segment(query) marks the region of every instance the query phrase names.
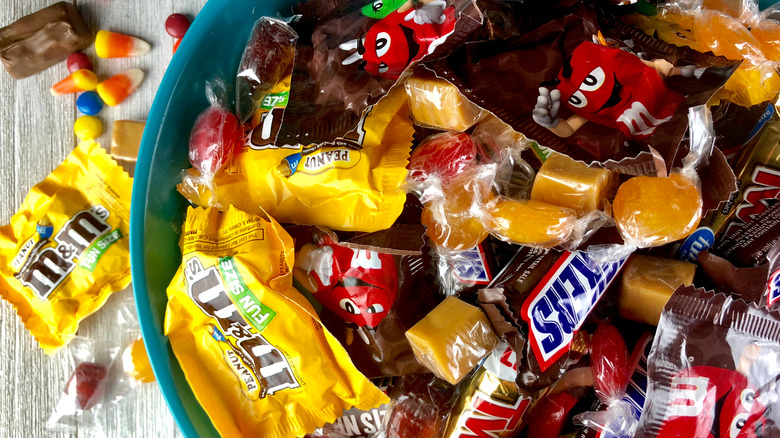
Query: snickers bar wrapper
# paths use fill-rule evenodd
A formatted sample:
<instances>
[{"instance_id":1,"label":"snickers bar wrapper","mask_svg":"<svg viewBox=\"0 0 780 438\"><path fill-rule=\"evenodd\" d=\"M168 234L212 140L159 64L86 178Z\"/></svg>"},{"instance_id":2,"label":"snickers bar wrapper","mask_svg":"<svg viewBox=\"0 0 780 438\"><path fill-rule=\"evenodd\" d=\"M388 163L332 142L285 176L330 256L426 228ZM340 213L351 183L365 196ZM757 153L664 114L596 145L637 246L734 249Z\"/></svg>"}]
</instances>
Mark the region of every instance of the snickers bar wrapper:
<instances>
[{"instance_id":1,"label":"snickers bar wrapper","mask_svg":"<svg viewBox=\"0 0 780 438\"><path fill-rule=\"evenodd\" d=\"M649 383L645 406L636 438L701 437L780 437L780 411L776 410L780 377L780 315L768 311L765 307L687 286L676 290L662 314L650 356L648 371Z\"/></svg>"},{"instance_id":2,"label":"snickers bar wrapper","mask_svg":"<svg viewBox=\"0 0 780 438\"><path fill-rule=\"evenodd\" d=\"M51 354L75 336L80 321L99 309L113 292L125 289L131 281L128 233L132 180L100 145L90 140L82 143L43 181L32 188L9 224L0 228L0 296L12 304L24 324L46 353Z\"/></svg>"},{"instance_id":3,"label":"snickers bar wrapper","mask_svg":"<svg viewBox=\"0 0 780 438\"><path fill-rule=\"evenodd\" d=\"M182 236L182 264L167 290L169 299L166 312L165 331L193 392L222 436L239 437L297 437L313 431L317 427L335 420L351 407L367 410L387 402L388 398L355 368L343 347L321 324L310 304L292 285L293 241L278 223L230 207L225 213L212 209L189 209Z\"/></svg>"},{"instance_id":4,"label":"snickers bar wrapper","mask_svg":"<svg viewBox=\"0 0 780 438\"><path fill-rule=\"evenodd\" d=\"M588 316L595 308L623 267L626 259L600 264L593 263L584 251L539 250L523 247L498 276L494 288L480 290L479 303L489 316L496 332L513 346L520 346L522 356L518 363L520 374L519 383L532 390L541 390L555 383L572 363L576 363L588 349L588 335L581 330ZM526 343L517 342L518 334L526 339ZM508 329L507 324L500 322L501 317L515 329Z\"/></svg>"}]
</instances>

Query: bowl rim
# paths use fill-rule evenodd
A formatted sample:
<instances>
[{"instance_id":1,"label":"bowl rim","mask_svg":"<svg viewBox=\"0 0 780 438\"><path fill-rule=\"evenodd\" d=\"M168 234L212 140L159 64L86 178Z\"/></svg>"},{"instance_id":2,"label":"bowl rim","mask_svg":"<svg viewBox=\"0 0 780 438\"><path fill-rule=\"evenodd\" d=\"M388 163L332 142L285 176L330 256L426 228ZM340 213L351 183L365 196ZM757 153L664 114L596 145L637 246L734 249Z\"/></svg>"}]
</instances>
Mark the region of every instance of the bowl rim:
<instances>
[{"instance_id":1,"label":"bowl rim","mask_svg":"<svg viewBox=\"0 0 780 438\"><path fill-rule=\"evenodd\" d=\"M198 429L193 422L192 410L206 414L201 405L186 407L177 386L170 364L177 360L165 335L157 329L151 316L153 311L149 295L147 260L145 249L145 231L148 202L147 194L150 189L152 163L157 150L164 118L169 111L173 111L172 100L179 78L203 41L211 37L213 21L210 17L217 17L228 9L251 11L250 17L256 19L262 16L274 16L280 11L295 4L295 0L209 0L197 15L168 66L157 92L148 116L137 158L131 204L129 233L134 296L142 335L154 374L167 405L183 435L189 438L199 437ZM206 423L210 426L214 436L219 436L208 415L204 415Z\"/></svg>"}]
</instances>

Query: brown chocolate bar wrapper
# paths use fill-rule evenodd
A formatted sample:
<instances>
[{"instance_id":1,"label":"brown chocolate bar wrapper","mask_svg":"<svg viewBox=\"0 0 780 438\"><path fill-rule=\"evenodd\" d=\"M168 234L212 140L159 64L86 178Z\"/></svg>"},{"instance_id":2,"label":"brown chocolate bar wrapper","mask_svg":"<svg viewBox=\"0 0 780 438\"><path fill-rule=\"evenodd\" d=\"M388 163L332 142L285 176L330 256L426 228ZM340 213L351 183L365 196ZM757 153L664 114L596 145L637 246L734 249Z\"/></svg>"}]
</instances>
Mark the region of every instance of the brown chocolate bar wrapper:
<instances>
[{"instance_id":1,"label":"brown chocolate bar wrapper","mask_svg":"<svg viewBox=\"0 0 780 438\"><path fill-rule=\"evenodd\" d=\"M614 19L604 18L598 21L592 12L578 6L573 13L553 20L519 37L505 41L491 41L465 45L443 59L424 63L438 75L458 86L463 94L476 104L490 111L521 133L543 145L588 164L601 165L619 172L634 175L656 175L658 171L652 157L651 148L658 151L666 163L672 163L688 123L687 108L705 103L714 92L723 85L739 64L711 54L702 54L692 50L668 45ZM694 65L705 70L700 78L675 76L665 79L666 87L682 95L684 99L670 120L660 125L651 136L640 140L630 140L618 130L589 121L568 138L560 138L533 120L532 113L542 84L556 78L564 62L580 43L593 40L599 29L611 41L620 42L621 48L628 49L624 44L630 42L630 51L643 54L647 60L662 58L677 66ZM573 114L562 102L559 117L566 119Z\"/></svg>"},{"instance_id":2,"label":"brown chocolate bar wrapper","mask_svg":"<svg viewBox=\"0 0 780 438\"><path fill-rule=\"evenodd\" d=\"M702 224L710 228L720 238L735 233L738 229L755 220L756 217L765 211L774 203L780 189L780 116L776 107L772 105L773 113L768 120L760 129L760 134L757 141L750 147L743 148L735 160L734 167L739 188L738 192L734 192L727 202L720 206L717 211L711 212L702 220Z\"/></svg>"},{"instance_id":3,"label":"brown chocolate bar wrapper","mask_svg":"<svg viewBox=\"0 0 780 438\"><path fill-rule=\"evenodd\" d=\"M358 68L358 62L343 64L355 51L339 48L342 44L364 37L379 20L363 16L360 9L367 2L352 0L312 0L298 4L295 13L302 15L302 21L295 27L300 36L297 47L289 100L284 116L284 120L276 140L276 144L307 144L335 141L356 128L362 114L371 106L375 104L396 84L395 80L378 77ZM482 15L473 0L448 0L448 5L454 7L456 20L454 31L426 57L434 59L444 56L481 28Z\"/></svg>"},{"instance_id":4,"label":"brown chocolate bar wrapper","mask_svg":"<svg viewBox=\"0 0 780 438\"><path fill-rule=\"evenodd\" d=\"M486 288L482 289L478 292L478 301L481 307L486 314L494 330L501 340L509 345L516 352L518 361L523 359L523 354L525 350L525 335L518 329L520 322L515 318L514 314L507 304L503 289Z\"/></svg>"},{"instance_id":5,"label":"brown chocolate bar wrapper","mask_svg":"<svg viewBox=\"0 0 780 438\"><path fill-rule=\"evenodd\" d=\"M44 70L64 60L73 52L85 49L92 43L93 37L75 6L67 2L60 2L21 18L13 23L0 29L0 59L11 77L18 79L24 78Z\"/></svg>"},{"instance_id":6,"label":"brown chocolate bar wrapper","mask_svg":"<svg viewBox=\"0 0 780 438\"><path fill-rule=\"evenodd\" d=\"M766 123L774 112L773 103L769 101L746 108L728 101L722 100L712 113L716 139L715 146L722 151L730 163L743 148L752 148L758 140Z\"/></svg>"},{"instance_id":7,"label":"brown chocolate bar wrapper","mask_svg":"<svg viewBox=\"0 0 780 438\"><path fill-rule=\"evenodd\" d=\"M780 238L780 203L776 199L764 200L763 209L767 203L771 205L761 213L752 218L750 222L744 226L736 229L732 234L724 234L712 251L741 267L758 266L765 263L767 254L772 247Z\"/></svg>"},{"instance_id":8,"label":"brown chocolate bar wrapper","mask_svg":"<svg viewBox=\"0 0 780 438\"><path fill-rule=\"evenodd\" d=\"M780 375L777 365L780 352L780 315L744 301L690 286L679 288L672 296L661 317L651 353L648 370L649 386L641 420L635 438L667 438L673 436L709 436L710 430L721 430L714 436L724 436L733 425L741 428L740 436L780 437L780 414L771 400L777 395L777 385ZM698 408L686 410L685 405Z\"/></svg>"},{"instance_id":9,"label":"brown chocolate bar wrapper","mask_svg":"<svg viewBox=\"0 0 780 438\"><path fill-rule=\"evenodd\" d=\"M708 287L707 289L728 294L741 298L749 302L761 303L766 289L766 282L769 266L765 263L756 267L740 268L735 267L732 263L725 259L713 254L707 250L699 254L698 263L706 279L699 279L695 284Z\"/></svg>"}]
</instances>

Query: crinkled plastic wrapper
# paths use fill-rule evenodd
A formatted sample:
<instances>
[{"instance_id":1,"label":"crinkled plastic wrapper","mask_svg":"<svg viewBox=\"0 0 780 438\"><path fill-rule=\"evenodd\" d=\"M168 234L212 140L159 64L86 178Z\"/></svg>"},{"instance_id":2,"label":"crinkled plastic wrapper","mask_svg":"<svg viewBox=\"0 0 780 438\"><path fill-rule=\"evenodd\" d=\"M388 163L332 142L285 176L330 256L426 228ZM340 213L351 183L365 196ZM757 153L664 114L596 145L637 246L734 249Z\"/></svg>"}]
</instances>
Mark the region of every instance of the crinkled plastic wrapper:
<instances>
[{"instance_id":1,"label":"crinkled plastic wrapper","mask_svg":"<svg viewBox=\"0 0 780 438\"><path fill-rule=\"evenodd\" d=\"M664 309L649 358L647 398L636 437L713 437L712 430L721 432L715 436L773 437L779 435L777 410L780 346L780 316L754 304L688 286L679 288Z\"/></svg>"},{"instance_id":2,"label":"crinkled plastic wrapper","mask_svg":"<svg viewBox=\"0 0 780 438\"><path fill-rule=\"evenodd\" d=\"M516 38L503 41L486 41L463 45L444 59L422 61L440 77L454 83L470 101L491 112L519 132L545 146L587 164L596 163L620 172L633 175L656 174L657 169L653 156L661 157L667 163L673 162L687 125L687 108L705 103L726 81L737 67L739 62L668 45L613 19L601 17L597 20L592 13L580 6L574 6L569 14L550 21ZM512 81L501 80L512 76Z\"/></svg>"},{"instance_id":3,"label":"crinkled plastic wrapper","mask_svg":"<svg viewBox=\"0 0 780 438\"><path fill-rule=\"evenodd\" d=\"M292 287L293 241L274 219L267 220L231 207L224 213L211 209L189 209L181 243L183 256L182 265L168 288L169 301L166 313L165 331L193 392L222 436L269 437L290 437L301 436L341 416L343 410L353 407L366 410L387 402L388 398L356 370L342 346L321 324L310 304Z\"/></svg>"},{"instance_id":4,"label":"crinkled plastic wrapper","mask_svg":"<svg viewBox=\"0 0 780 438\"><path fill-rule=\"evenodd\" d=\"M131 282L128 234L132 180L99 144L85 140L50 175L30 190L22 205L9 224L0 229L0 295L12 304L27 328L47 354L51 354L75 335L80 321L100 308L113 292L123 289Z\"/></svg>"},{"instance_id":5,"label":"crinkled plastic wrapper","mask_svg":"<svg viewBox=\"0 0 780 438\"><path fill-rule=\"evenodd\" d=\"M404 90L399 88L369 112L359 128L335 142L302 146L249 146L228 163L226 169L213 178L214 197L207 185L201 184L196 171L190 168L178 190L193 203L204 206L226 207L231 205L254 214L261 214L261 209L281 221L325 226L331 229L349 231L376 231L389 228L400 214L406 198L398 188L406 177L406 165L412 141L413 129Z\"/></svg>"},{"instance_id":6,"label":"crinkled plastic wrapper","mask_svg":"<svg viewBox=\"0 0 780 438\"><path fill-rule=\"evenodd\" d=\"M430 255L392 255L373 245L348 248L349 242L338 243L328 234L312 231L311 227L296 227L300 232L290 230L299 248L294 273L299 290L310 295L322 308L319 313L323 323L343 345L359 370L370 378L428 372L416 359L404 333L427 314L441 299L433 276ZM366 235L362 243L372 242L371 235ZM396 229L396 236L402 232Z\"/></svg>"}]
</instances>

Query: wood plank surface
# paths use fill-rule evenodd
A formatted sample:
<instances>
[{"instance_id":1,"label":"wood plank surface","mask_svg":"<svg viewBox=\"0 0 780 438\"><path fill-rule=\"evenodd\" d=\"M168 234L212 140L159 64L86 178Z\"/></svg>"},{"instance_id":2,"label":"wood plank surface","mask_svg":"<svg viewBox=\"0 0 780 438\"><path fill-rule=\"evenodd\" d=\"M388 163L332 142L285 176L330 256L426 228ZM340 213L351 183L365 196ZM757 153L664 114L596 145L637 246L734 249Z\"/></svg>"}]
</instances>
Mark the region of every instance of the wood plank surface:
<instances>
[{"instance_id":1,"label":"wood plank surface","mask_svg":"<svg viewBox=\"0 0 780 438\"><path fill-rule=\"evenodd\" d=\"M82 428L74 433L53 432L46 428L46 423L58 400L71 370L66 350L51 357L45 355L22 325L11 305L4 301L0 303L0 438L101 436L118 437L162 437L181 436L156 384L141 385L119 404L103 406L97 415L103 430ZM68 75L64 62L41 73L22 80L14 80L4 71L0 72L0 199L0 224L7 224L31 187L39 182L59 164L76 145L73 124L78 115L74 96L51 96L48 87ZM104 134L98 141L110 148L110 132L114 121L122 119L145 120L166 67L171 58L174 40L165 32L164 23L168 15L177 11L194 17L207 0L75 0L76 4L93 33L102 28L139 36L152 44L152 52L140 58L120 59L98 59L92 46L87 50L101 79L130 68L141 68L147 76L139 91L117 107L106 107L98 116L104 124ZM78 335L107 339L109 343L124 345L138 333L121 329L116 317L124 302L131 301L132 288L114 295L102 309L81 324ZM23 16L55 3L55 0L0 0L0 28Z\"/></svg>"}]
</instances>

